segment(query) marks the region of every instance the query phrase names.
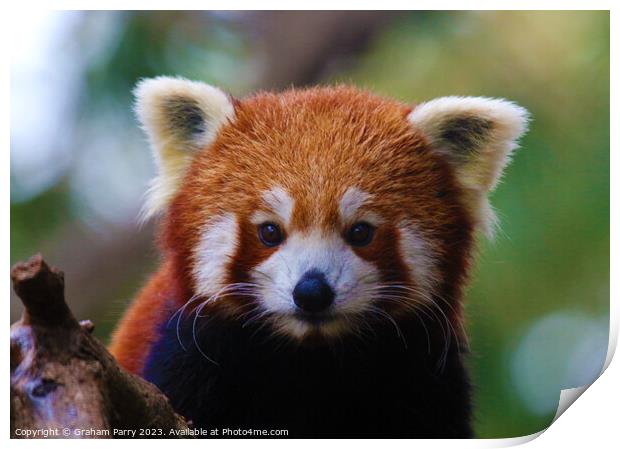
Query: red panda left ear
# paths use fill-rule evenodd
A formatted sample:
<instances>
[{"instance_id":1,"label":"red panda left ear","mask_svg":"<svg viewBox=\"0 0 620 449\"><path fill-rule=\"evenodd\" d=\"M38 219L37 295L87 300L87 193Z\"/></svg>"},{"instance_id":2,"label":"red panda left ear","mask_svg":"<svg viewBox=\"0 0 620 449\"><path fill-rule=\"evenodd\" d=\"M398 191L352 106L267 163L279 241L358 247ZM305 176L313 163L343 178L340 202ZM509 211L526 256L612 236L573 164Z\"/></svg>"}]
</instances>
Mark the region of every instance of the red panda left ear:
<instances>
[{"instance_id":1,"label":"red panda left ear","mask_svg":"<svg viewBox=\"0 0 620 449\"><path fill-rule=\"evenodd\" d=\"M140 81L134 90L136 115L149 139L157 165L158 173L149 191L148 199L143 212L145 218L165 209L177 190L188 166L196 152L209 146L215 139L222 126L229 121L234 120L235 112L232 99L221 90L201 82L190 81L182 78L159 77Z\"/></svg>"},{"instance_id":2,"label":"red panda left ear","mask_svg":"<svg viewBox=\"0 0 620 449\"><path fill-rule=\"evenodd\" d=\"M444 156L454 168L457 180L464 190L466 202L479 227L488 234L492 233L495 218L486 195L494 189L510 159L511 154L517 146L517 141L527 129L529 114L524 108L506 100L480 97L442 97L416 106L408 116L409 122L425 136L433 149Z\"/></svg>"}]
</instances>

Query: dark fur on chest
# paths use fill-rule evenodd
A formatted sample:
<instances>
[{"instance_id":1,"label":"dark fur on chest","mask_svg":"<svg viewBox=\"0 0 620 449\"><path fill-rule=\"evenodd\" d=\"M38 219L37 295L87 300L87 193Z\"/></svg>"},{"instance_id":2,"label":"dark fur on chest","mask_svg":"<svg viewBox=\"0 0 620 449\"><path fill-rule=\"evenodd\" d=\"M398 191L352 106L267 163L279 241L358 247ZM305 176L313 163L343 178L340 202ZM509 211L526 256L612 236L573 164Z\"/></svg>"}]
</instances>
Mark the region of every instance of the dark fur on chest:
<instances>
[{"instance_id":1,"label":"dark fur on chest","mask_svg":"<svg viewBox=\"0 0 620 449\"><path fill-rule=\"evenodd\" d=\"M426 332L417 321L399 323L400 337L391 323L378 322L363 336L354 336L306 345L298 345L280 337L274 337L267 326L243 326L236 322L214 317L197 321L195 331L199 349L193 339L193 316L182 319L177 330L176 317L162 327L160 339L152 348L145 367L144 377L159 387L170 399L176 410L201 428L288 429L290 437L362 437L471 438L469 383L456 342L451 341L446 352L444 334L440 326L427 325Z\"/></svg>"}]
</instances>

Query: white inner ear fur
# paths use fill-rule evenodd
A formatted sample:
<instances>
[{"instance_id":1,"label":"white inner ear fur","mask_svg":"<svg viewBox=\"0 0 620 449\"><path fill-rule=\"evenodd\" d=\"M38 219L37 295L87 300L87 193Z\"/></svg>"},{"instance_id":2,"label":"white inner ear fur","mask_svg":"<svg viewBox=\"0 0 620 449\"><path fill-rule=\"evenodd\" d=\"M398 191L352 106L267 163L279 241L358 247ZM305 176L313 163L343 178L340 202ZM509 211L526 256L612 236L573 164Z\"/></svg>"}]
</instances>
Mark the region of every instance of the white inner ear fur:
<instances>
[{"instance_id":1,"label":"white inner ear fur","mask_svg":"<svg viewBox=\"0 0 620 449\"><path fill-rule=\"evenodd\" d=\"M480 229L491 237L496 219L486 195L494 189L510 159L511 154L517 146L517 142L526 130L529 117L528 111L514 103L501 99L478 97L459 97L451 96L439 98L419 105L408 115L409 122L426 136L434 149L446 156L455 169L457 180L464 190L466 204Z\"/></svg>"},{"instance_id":2,"label":"white inner ear fur","mask_svg":"<svg viewBox=\"0 0 620 449\"><path fill-rule=\"evenodd\" d=\"M176 192L195 151L200 150L212 143L221 127L228 121L233 121L235 115L233 103L228 95L216 88L200 82L195 82L180 78L160 77L141 81L135 89L135 112L149 140L158 169L158 173L149 190L143 213L145 219L165 209Z\"/></svg>"},{"instance_id":3,"label":"white inner ear fur","mask_svg":"<svg viewBox=\"0 0 620 449\"><path fill-rule=\"evenodd\" d=\"M238 243L238 223L234 214L228 213L212 219L206 223L201 231L199 243L194 250L192 264L192 272L195 285L195 294L206 297L213 295L223 287L226 276L228 264L234 256Z\"/></svg>"}]
</instances>

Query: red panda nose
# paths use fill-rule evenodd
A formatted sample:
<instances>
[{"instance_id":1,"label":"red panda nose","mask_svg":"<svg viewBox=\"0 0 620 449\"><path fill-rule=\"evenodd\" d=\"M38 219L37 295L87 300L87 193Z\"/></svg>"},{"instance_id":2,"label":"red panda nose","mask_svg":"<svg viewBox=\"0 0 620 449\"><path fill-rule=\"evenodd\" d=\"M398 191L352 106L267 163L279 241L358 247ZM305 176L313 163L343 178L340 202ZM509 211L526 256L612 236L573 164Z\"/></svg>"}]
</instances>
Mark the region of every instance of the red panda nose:
<instances>
[{"instance_id":1,"label":"red panda nose","mask_svg":"<svg viewBox=\"0 0 620 449\"><path fill-rule=\"evenodd\" d=\"M296 305L305 312L312 313L316 313L321 312L328 308L333 302L335 295L333 290L328 283L323 273L317 270L310 270L304 274L295 287L293 291L293 298Z\"/></svg>"}]
</instances>

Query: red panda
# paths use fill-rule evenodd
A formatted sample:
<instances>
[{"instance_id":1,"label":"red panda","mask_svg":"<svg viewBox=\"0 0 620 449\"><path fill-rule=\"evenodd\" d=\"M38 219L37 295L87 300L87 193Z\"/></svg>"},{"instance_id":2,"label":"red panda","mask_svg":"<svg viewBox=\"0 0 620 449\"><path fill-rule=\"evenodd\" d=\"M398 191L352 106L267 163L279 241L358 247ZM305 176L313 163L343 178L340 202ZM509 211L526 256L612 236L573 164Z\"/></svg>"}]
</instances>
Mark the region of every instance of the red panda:
<instances>
[{"instance_id":1,"label":"red panda","mask_svg":"<svg viewBox=\"0 0 620 449\"><path fill-rule=\"evenodd\" d=\"M472 437L470 387L464 363L467 348L463 322L462 299L478 231L491 233L495 220L488 199L528 122L526 110L506 100L471 97L445 97L412 106L348 86L293 89L280 93L259 93L240 101L207 84L176 78L158 78L141 81L136 90L136 112L153 148L159 172L149 192L145 215L160 214L161 266L132 304L114 334L110 349L122 366L156 384L169 398L174 407L198 427L287 429L292 437Z\"/></svg>"}]
</instances>

